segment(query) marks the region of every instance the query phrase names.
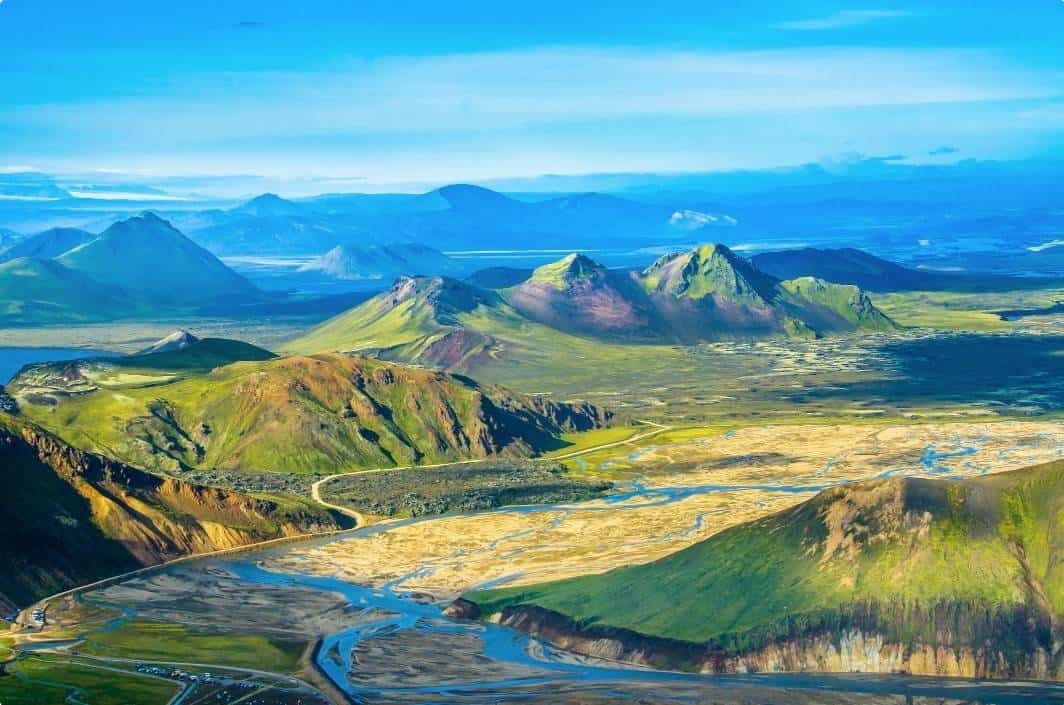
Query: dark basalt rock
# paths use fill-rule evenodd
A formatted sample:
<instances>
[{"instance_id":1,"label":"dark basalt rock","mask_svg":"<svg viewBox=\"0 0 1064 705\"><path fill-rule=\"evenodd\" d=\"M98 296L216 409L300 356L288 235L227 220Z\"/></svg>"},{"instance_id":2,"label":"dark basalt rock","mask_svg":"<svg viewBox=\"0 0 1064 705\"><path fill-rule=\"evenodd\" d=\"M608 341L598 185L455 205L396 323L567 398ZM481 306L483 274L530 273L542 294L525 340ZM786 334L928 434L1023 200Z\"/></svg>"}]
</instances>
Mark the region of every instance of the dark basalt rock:
<instances>
[{"instance_id":1,"label":"dark basalt rock","mask_svg":"<svg viewBox=\"0 0 1064 705\"><path fill-rule=\"evenodd\" d=\"M463 598L458 598L444 609L443 614L448 617L454 619L460 619L475 620L481 618L481 612L479 606L473 602Z\"/></svg>"}]
</instances>

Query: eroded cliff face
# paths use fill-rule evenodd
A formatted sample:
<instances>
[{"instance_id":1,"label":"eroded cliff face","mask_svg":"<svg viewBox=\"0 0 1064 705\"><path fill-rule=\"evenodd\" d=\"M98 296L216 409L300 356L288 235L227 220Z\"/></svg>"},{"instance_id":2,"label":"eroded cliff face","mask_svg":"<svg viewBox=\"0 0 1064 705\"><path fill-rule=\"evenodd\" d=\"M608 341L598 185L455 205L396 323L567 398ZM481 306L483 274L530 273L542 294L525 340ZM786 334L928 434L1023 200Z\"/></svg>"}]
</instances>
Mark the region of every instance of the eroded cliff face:
<instances>
[{"instance_id":1,"label":"eroded cliff face","mask_svg":"<svg viewBox=\"0 0 1064 705\"><path fill-rule=\"evenodd\" d=\"M990 646L983 648L935 646L920 643L910 646L887 642L881 634L853 631L842 635L839 639L822 636L776 644L742 656L725 659L713 659L700 670L708 672L746 673L750 672L901 673L920 675L977 678L1019 678L1043 680L1064 678L1064 671L1045 649L1038 647L1028 653L1008 653Z\"/></svg>"},{"instance_id":2,"label":"eroded cliff face","mask_svg":"<svg viewBox=\"0 0 1064 705\"><path fill-rule=\"evenodd\" d=\"M160 561L186 554L237 547L251 542L337 529L339 524L329 514L308 506L298 509L282 508L277 502L252 497L229 490L198 485L172 478L157 476L74 448L48 434L27 426L21 433L22 439L35 452L41 464L50 468L67 481L88 501L95 523L109 535L120 541L142 562Z\"/></svg>"},{"instance_id":3,"label":"eroded cliff face","mask_svg":"<svg viewBox=\"0 0 1064 705\"><path fill-rule=\"evenodd\" d=\"M910 645L889 641L882 634L854 629L835 635L821 634L776 642L738 654L728 654L707 645L652 637L621 629L594 627L581 627L562 615L534 606L518 605L486 617L489 621L508 626L579 654L656 668L718 674L733 673L772 673L791 672L904 674L977 678L1017 678L1047 680L1064 680L1064 658L1040 646L1030 646L1024 651L999 648L989 639L983 647L931 645L917 641ZM477 605L466 600L458 600L445 613L454 618L481 618Z\"/></svg>"},{"instance_id":4,"label":"eroded cliff face","mask_svg":"<svg viewBox=\"0 0 1064 705\"><path fill-rule=\"evenodd\" d=\"M234 548L264 540L340 529L339 523L331 514L310 504L286 504L158 476L74 448L32 425L12 422L9 417L0 424L0 464L8 489L0 522L0 600L21 605L47 594L139 567L191 554Z\"/></svg>"}]
</instances>

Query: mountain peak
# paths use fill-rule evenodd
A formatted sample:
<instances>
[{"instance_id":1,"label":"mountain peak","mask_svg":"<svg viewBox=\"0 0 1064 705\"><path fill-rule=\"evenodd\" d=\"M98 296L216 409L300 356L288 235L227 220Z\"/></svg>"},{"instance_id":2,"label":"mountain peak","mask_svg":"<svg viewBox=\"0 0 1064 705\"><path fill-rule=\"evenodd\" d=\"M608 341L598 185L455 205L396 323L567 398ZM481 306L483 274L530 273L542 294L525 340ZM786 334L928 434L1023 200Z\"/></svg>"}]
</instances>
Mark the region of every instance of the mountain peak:
<instances>
[{"instance_id":1,"label":"mountain peak","mask_svg":"<svg viewBox=\"0 0 1064 705\"><path fill-rule=\"evenodd\" d=\"M472 311L481 305L490 305L497 302L497 296L490 292L446 276L404 276L398 277L387 295L389 302L393 308L408 301L414 306L427 307L437 322L459 313Z\"/></svg>"},{"instance_id":2,"label":"mountain peak","mask_svg":"<svg viewBox=\"0 0 1064 705\"><path fill-rule=\"evenodd\" d=\"M178 351L186 348L200 341L200 339L184 329L179 329L158 340L147 347L137 351L134 355L145 355L154 353Z\"/></svg>"},{"instance_id":3,"label":"mountain peak","mask_svg":"<svg viewBox=\"0 0 1064 705\"><path fill-rule=\"evenodd\" d=\"M665 255L645 270L643 274L645 284L649 290L684 298L699 299L715 294L730 298L738 298L762 302L772 299L775 279L757 270L750 262L722 244L704 244L684 253Z\"/></svg>"},{"instance_id":4,"label":"mountain peak","mask_svg":"<svg viewBox=\"0 0 1064 705\"><path fill-rule=\"evenodd\" d=\"M166 220L152 213L143 213L137 216L115 222L97 237L61 255L57 261L70 268L77 270L103 283L151 296L156 301L186 305L191 301L200 301L228 296L253 294L256 290L248 281L231 270L212 254L189 239Z\"/></svg>"},{"instance_id":5,"label":"mountain peak","mask_svg":"<svg viewBox=\"0 0 1064 705\"><path fill-rule=\"evenodd\" d=\"M397 243L393 244L370 244L364 245L340 244L316 259L300 267L301 272L317 271L336 278L353 280L362 279L394 279L397 275L438 274L453 271L456 267L456 263L438 250L416 243Z\"/></svg>"},{"instance_id":6,"label":"mountain peak","mask_svg":"<svg viewBox=\"0 0 1064 705\"><path fill-rule=\"evenodd\" d=\"M298 214L302 210L298 204L285 199L274 193L267 192L255 197L232 210L235 212L255 216L281 216Z\"/></svg>"},{"instance_id":7,"label":"mountain peak","mask_svg":"<svg viewBox=\"0 0 1064 705\"><path fill-rule=\"evenodd\" d=\"M115 222L100 235L101 238L114 236L132 232L151 232L155 233L170 232L180 235L179 231L167 220L151 211L143 211L136 215Z\"/></svg>"},{"instance_id":8,"label":"mountain peak","mask_svg":"<svg viewBox=\"0 0 1064 705\"><path fill-rule=\"evenodd\" d=\"M572 253L559 260L542 266L533 271L531 280L550 284L560 289L566 288L574 282L599 277L606 271L604 266L584 255L579 253Z\"/></svg>"},{"instance_id":9,"label":"mountain peak","mask_svg":"<svg viewBox=\"0 0 1064 705\"><path fill-rule=\"evenodd\" d=\"M499 206L510 207L518 205L518 202L498 192L478 186L467 184L453 184L439 188L436 192L449 203L453 209L467 209L482 208L486 206Z\"/></svg>"}]
</instances>

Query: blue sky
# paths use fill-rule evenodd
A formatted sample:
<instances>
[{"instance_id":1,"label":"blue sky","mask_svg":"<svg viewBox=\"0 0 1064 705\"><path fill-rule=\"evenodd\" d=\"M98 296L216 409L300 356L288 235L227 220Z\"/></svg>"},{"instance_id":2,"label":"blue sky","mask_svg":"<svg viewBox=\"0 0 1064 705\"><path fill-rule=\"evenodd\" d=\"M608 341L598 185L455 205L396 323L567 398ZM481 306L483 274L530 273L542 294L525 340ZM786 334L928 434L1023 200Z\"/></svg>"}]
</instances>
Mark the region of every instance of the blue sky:
<instances>
[{"instance_id":1,"label":"blue sky","mask_svg":"<svg viewBox=\"0 0 1064 705\"><path fill-rule=\"evenodd\" d=\"M856 155L902 154L915 161L1060 156L1064 131L1064 2L1049 0L941 2L810 2L734 3L710 2L420 2L203 2L0 0L0 43L5 61L0 87L0 169L32 168L55 173L119 173L133 176L253 174L336 183L338 190L540 174L624 171L688 171L770 167Z\"/></svg>"}]
</instances>

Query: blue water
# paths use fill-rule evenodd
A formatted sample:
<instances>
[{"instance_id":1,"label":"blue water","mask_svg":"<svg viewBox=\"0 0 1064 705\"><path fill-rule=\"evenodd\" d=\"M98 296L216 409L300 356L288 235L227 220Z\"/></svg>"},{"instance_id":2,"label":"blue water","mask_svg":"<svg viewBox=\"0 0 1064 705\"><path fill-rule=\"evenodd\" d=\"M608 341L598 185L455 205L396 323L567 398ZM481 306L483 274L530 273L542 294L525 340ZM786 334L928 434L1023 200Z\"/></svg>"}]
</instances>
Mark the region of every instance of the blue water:
<instances>
[{"instance_id":1,"label":"blue water","mask_svg":"<svg viewBox=\"0 0 1064 705\"><path fill-rule=\"evenodd\" d=\"M363 621L324 636L316 658L319 668L356 703L486 705L521 702L531 705L579 702L581 693L605 696L612 702L693 705L710 702L773 705L790 702L787 690L846 693L846 702L855 705L881 705L883 694L916 701L1004 705L1064 703L1064 684L1010 683L873 675L773 674L715 676L657 671L575 656L520 632L494 624L450 620L442 614L445 605L405 591L401 585L412 579L431 576L436 567L428 563L377 588L287 569L280 573L264 568L263 560L290 552L292 547L276 547L231 558L210 559L185 565L172 570L220 569L247 585L283 585L340 594ZM701 485L688 487L647 487L640 477L616 487L607 499L574 505L535 505L502 508L485 512L558 513L554 526L579 512L618 511L671 504L699 494L747 490L810 493L824 489L824 485L790 486ZM356 656L359 645L398 634L416 638L461 634L474 653L456 654L437 652L434 658L456 661L464 670L456 677L453 668L433 682L432 665L400 647L383 656ZM339 541L364 541L403 525L433 520L421 517L383 524L301 544L300 550ZM932 445L926 448L921 464L926 472L936 472L942 459L969 455L975 451L956 443L958 450L939 454ZM494 538L488 549L529 533L527 529ZM702 513L680 534L697 534L709 513ZM482 588L500 586L520 576L514 573L477 587ZM418 673L419 681L405 683L402 674ZM467 552L457 550L448 558L459 558ZM529 548L514 548L512 556ZM128 619L128 610L118 620Z\"/></svg>"},{"instance_id":2,"label":"blue water","mask_svg":"<svg viewBox=\"0 0 1064 705\"><path fill-rule=\"evenodd\" d=\"M882 694L946 698L955 703L976 700L984 705L1011 705L1021 703L1064 703L1064 686L1053 684L996 683L897 676L836 676L787 674L710 676L635 668L592 659L575 658L522 633L493 624L448 620L442 613L443 604L422 602L395 587L403 578L379 589L356 585L334 578L267 571L247 559L224 564L226 570L248 584L283 585L324 590L342 595L353 608L372 609L378 618L324 637L317 665L358 703L402 701L433 703L457 703L550 702L536 699L577 688L582 692L608 693L621 703L667 695L671 702L710 702L702 698L714 692L754 689L797 689L853 693L855 704ZM465 683L449 678L446 684L375 687L372 683L351 683L347 675L360 666L352 657L360 642L392 635L408 629L424 634L465 634L475 637L481 645L480 659L529 670L529 676L485 678L472 668ZM780 702L774 694L761 701L753 691L741 701L755 705ZM396 663L397 670L413 666L424 664Z\"/></svg>"},{"instance_id":3,"label":"blue water","mask_svg":"<svg viewBox=\"0 0 1064 705\"><path fill-rule=\"evenodd\" d=\"M71 348L37 348L15 347L0 347L0 384L8 382L23 366L34 363L69 360L90 357L111 356L115 354L101 351Z\"/></svg>"}]
</instances>

